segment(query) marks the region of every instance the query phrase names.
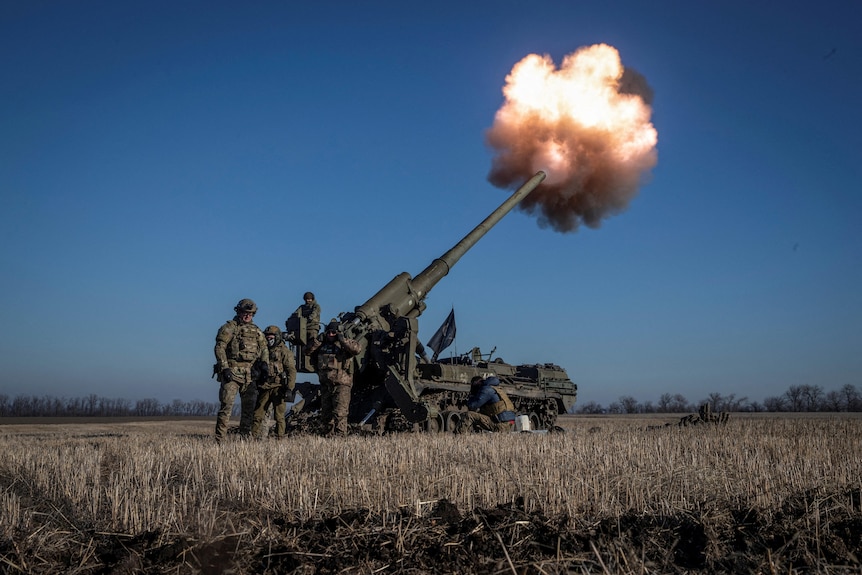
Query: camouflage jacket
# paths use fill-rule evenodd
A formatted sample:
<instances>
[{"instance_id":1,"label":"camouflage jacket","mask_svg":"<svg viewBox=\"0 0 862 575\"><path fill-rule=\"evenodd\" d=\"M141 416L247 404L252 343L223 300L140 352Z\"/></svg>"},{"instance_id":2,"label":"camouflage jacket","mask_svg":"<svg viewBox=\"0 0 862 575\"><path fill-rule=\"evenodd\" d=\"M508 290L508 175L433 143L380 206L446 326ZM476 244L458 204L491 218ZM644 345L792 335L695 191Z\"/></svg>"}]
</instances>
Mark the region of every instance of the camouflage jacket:
<instances>
[{"instance_id":1,"label":"camouflage jacket","mask_svg":"<svg viewBox=\"0 0 862 575\"><path fill-rule=\"evenodd\" d=\"M316 334L319 332L320 327L321 307L315 300L310 304L303 304L298 307L294 313L298 316L306 317L306 331Z\"/></svg>"},{"instance_id":2,"label":"camouflage jacket","mask_svg":"<svg viewBox=\"0 0 862 575\"><path fill-rule=\"evenodd\" d=\"M270 376L267 380L258 384L258 387L262 389L274 389L284 385L286 390L292 390L295 388L296 376L296 369L294 355L282 340L277 340L276 344L269 348L269 354Z\"/></svg>"},{"instance_id":3,"label":"camouflage jacket","mask_svg":"<svg viewBox=\"0 0 862 575\"><path fill-rule=\"evenodd\" d=\"M253 323L244 323L236 317L225 323L218 331L214 350L216 361L215 367L221 381L221 372L227 368L231 368L235 375L235 380L247 383L251 383L251 367L257 359L269 364L269 352L265 337L260 329Z\"/></svg>"},{"instance_id":4,"label":"camouflage jacket","mask_svg":"<svg viewBox=\"0 0 862 575\"><path fill-rule=\"evenodd\" d=\"M309 353L315 365L319 377L341 383L348 383L352 382L353 364L353 357L361 352L361 345L353 339L341 337L333 342L326 341L322 336L314 340L309 349Z\"/></svg>"}]
</instances>

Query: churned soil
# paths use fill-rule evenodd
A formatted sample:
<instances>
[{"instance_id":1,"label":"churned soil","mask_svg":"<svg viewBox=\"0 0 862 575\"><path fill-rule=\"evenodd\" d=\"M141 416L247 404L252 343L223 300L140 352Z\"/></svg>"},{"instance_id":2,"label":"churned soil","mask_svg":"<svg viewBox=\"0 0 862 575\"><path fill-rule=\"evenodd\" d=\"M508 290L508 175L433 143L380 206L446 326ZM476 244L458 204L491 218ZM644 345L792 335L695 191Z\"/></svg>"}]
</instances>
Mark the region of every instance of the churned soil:
<instances>
[{"instance_id":1,"label":"churned soil","mask_svg":"<svg viewBox=\"0 0 862 575\"><path fill-rule=\"evenodd\" d=\"M293 521L284 517L231 517L236 532L208 540L190 535L156 531L133 535L78 530L48 547L34 547L39 537L16 537L0 540L0 573L32 573L154 574L159 573L358 574L384 573L427 574L678 573L859 573L862 568L862 515L859 511L859 491L825 499L804 494L777 510L732 509L667 516L628 515L602 519L547 517L540 512L526 513L520 502L491 509L462 510L445 500L437 501L431 512L419 517L407 510L381 516L359 508L308 521Z\"/></svg>"}]
</instances>

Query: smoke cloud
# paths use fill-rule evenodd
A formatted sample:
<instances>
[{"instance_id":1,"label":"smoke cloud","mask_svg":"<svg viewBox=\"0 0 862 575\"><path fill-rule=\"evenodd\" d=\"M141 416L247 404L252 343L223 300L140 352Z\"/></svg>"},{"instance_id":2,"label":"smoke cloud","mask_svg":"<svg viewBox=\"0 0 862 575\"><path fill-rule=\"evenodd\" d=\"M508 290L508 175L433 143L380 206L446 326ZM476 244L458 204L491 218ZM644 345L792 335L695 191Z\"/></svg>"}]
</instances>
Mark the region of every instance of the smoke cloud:
<instances>
[{"instance_id":1,"label":"smoke cloud","mask_svg":"<svg viewBox=\"0 0 862 575\"><path fill-rule=\"evenodd\" d=\"M574 232L582 224L596 229L605 218L624 211L657 162L657 133L650 121L653 93L642 74L622 66L617 50L609 45L600 44L582 48L566 56L558 70L549 56L529 55L516 64L506 79L505 102L496 114L494 124L486 133L486 142L496 152L488 180L499 188L515 188L541 169L547 173L547 179L519 205L520 209L537 216L539 225L561 232Z\"/></svg>"}]
</instances>

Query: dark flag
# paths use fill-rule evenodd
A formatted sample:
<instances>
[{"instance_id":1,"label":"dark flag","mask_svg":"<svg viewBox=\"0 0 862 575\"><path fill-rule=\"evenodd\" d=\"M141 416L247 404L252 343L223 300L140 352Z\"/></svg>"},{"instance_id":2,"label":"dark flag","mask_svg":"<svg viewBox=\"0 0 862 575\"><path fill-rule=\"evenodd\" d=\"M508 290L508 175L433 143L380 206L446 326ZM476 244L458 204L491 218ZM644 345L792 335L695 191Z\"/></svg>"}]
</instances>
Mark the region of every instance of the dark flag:
<instances>
[{"instance_id":1,"label":"dark flag","mask_svg":"<svg viewBox=\"0 0 862 575\"><path fill-rule=\"evenodd\" d=\"M452 344L456 335L456 329L454 313L454 307L445 320L426 345L434 351L432 361L436 360L440 352Z\"/></svg>"}]
</instances>

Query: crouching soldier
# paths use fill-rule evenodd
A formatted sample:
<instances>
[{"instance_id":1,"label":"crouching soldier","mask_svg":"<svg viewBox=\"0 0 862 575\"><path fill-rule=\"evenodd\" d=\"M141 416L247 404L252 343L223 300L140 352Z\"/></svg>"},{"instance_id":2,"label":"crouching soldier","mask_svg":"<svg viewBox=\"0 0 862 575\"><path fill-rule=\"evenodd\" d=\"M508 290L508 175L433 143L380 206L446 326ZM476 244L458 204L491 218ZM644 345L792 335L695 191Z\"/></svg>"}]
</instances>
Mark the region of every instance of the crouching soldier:
<instances>
[{"instance_id":1,"label":"crouching soldier","mask_svg":"<svg viewBox=\"0 0 862 575\"><path fill-rule=\"evenodd\" d=\"M218 330L214 351L216 360L214 370L221 385L219 392L220 405L215 430L215 439L219 442L225 438L229 419L237 393L241 399L241 417L239 431L241 435L248 435L251 431L256 390L252 368L257 361L264 370L268 370L269 354L264 336L259 328L252 321L257 309L256 303L249 299L241 299L234 309L236 315Z\"/></svg>"},{"instance_id":2,"label":"crouching soldier","mask_svg":"<svg viewBox=\"0 0 862 575\"><path fill-rule=\"evenodd\" d=\"M483 378L478 375L471 380L471 390L467 402L468 411L461 420L455 433L464 433L470 431L477 431L508 432L513 430L514 426L515 415L513 403L503 390L496 387L500 383L498 378L494 377Z\"/></svg>"},{"instance_id":3,"label":"crouching soldier","mask_svg":"<svg viewBox=\"0 0 862 575\"><path fill-rule=\"evenodd\" d=\"M264 331L269 353L269 367L268 376L261 376L258 382L258 392L251 433L254 438L260 439L267 435L268 430L261 429L264 418L267 410L272 406L276 427L276 438L281 439L285 434L286 401L293 401L295 390L296 373L295 360L293 354L283 341L281 329L274 325L270 325Z\"/></svg>"}]
</instances>

